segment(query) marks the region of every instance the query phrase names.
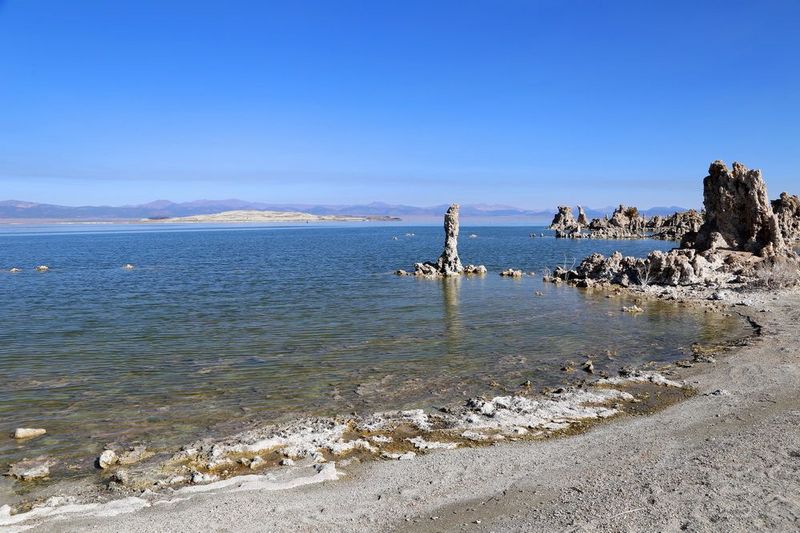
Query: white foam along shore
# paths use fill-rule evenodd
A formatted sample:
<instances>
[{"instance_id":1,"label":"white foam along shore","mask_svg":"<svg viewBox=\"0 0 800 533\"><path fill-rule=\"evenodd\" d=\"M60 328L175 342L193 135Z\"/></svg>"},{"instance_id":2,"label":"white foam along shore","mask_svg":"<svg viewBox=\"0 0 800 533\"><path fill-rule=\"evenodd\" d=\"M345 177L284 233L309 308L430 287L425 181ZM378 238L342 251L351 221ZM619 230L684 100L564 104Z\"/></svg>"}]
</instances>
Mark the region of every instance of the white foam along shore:
<instances>
[{"instance_id":1,"label":"white foam along shore","mask_svg":"<svg viewBox=\"0 0 800 533\"><path fill-rule=\"evenodd\" d=\"M131 496L102 503L62 497L51 498L28 511L13 514L10 506L0 507L0 527L24 527L29 524L67 516L109 517L187 498L196 493L290 489L309 484L338 479L341 473L336 466L337 460L347 465L349 457L356 451L375 458L407 460L434 450L451 450L460 446L544 436L565 430L582 423L610 418L622 412L625 404L638 401L633 395L621 389L628 383L645 382L668 386L681 386L657 374L636 374L613 382L619 387L591 387L561 391L533 398L518 396L503 396L490 399L473 398L464 407L449 413L427 413L421 410L383 412L364 417L306 419L281 426L274 426L248 431L219 442L200 442L187 446L167 461L147 469L140 482L166 490L158 494L138 483L142 496ZM255 458L269 467L259 474L225 476L241 463L252 464ZM261 458L281 456L291 468L280 467ZM137 487L137 479L127 482Z\"/></svg>"}]
</instances>

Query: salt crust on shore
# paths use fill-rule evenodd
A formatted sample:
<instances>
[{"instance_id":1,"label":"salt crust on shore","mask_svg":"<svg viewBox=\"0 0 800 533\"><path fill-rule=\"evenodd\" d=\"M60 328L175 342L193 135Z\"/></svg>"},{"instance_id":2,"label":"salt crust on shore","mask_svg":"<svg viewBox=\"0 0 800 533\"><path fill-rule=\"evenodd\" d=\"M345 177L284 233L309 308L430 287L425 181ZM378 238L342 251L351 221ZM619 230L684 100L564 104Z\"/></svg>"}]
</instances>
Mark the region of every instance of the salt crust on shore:
<instances>
[{"instance_id":1,"label":"salt crust on shore","mask_svg":"<svg viewBox=\"0 0 800 533\"><path fill-rule=\"evenodd\" d=\"M165 498L153 493L149 493L156 498L130 497L105 502L85 503L75 503L68 498L57 497L49 499L44 505L36 507L27 512L11 515L11 508L7 505L0 507L0 531L7 533L22 531L35 526L24 523L39 519L56 519L74 516L110 517L135 512L151 506L178 502L195 493L219 491L234 492L257 490L265 491L285 490L316 483L338 479L340 475L334 464L325 464L314 474L309 476L289 477L285 479L277 479L273 474L240 476L203 485L185 487L175 492L174 496Z\"/></svg>"},{"instance_id":2,"label":"salt crust on shore","mask_svg":"<svg viewBox=\"0 0 800 533\"><path fill-rule=\"evenodd\" d=\"M67 515L104 517L133 512L150 506L178 501L194 494L218 491L283 490L340 478L335 462L327 462L322 455L323 450L336 458L360 449L383 459L406 460L415 458L414 452L394 453L380 449L396 440L386 435L371 435L368 440L361 438L347 439L347 433L353 431L390 433L401 427L412 428L421 434L405 440L419 452L457 448L460 442L447 441L446 437L474 442L503 440L505 436L518 437L536 429L535 435L563 430L580 421L610 418L621 411L612 403L636 401L632 394L613 388L590 388L564 391L533 399L519 396L503 396L490 399L476 398L469 400L463 408L454 412L427 414L422 409L377 413L365 418L303 420L284 426L253 430L215 444L199 443L176 454L170 462L191 461L205 464L210 469L232 463L231 455L279 451L286 458L309 458L313 464L289 469L273 469L265 475L245 475L219 480L214 476L200 475L205 483L182 487L168 495L146 491L147 497L129 497L102 503L76 503L75 499L53 498L27 512L12 515L10 506L0 507L0 527L5 531L21 531L28 528L24 523L35 520L61 518ZM643 374L616 379L615 384L643 381L672 386L681 386L656 374ZM439 440L428 440L422 436L436 430ZM316 472L312 475L301 475L310 468Z\"/></svg>"},{"instance_id":3,"label":"salt crust on shore","mask_svg":"<svg viewBox=\"0 0 800 533\"><path fill-rule=\"evenodd\" d=\"M309 458L317 462L324 462L323 451L337 457L358 450L380 455L382 445L392 442L385 437L378 439L355 438L347 439L350 432L374 432L391 433L402 427L410 428L424 435L435 430L459 441L466 430L470 432L469 440L477 441L482 431L512 436L521 434L518 428L546 431L557 431L565 429L577 422L608 418L619 413L619 409L608 404L614 402L631 402L635 400L630 393L611 388L592 388L571 390L535 399L519 396L504 396L491 399L476 398L469 400L463 408L454 413L426 413L422 410L414 410L376 413L365 418L328 419L324 418L301 420L278 428L272 427L250 431L212 445L200 443L177 455L172 459L177 462L188 459L212 469L231 462L230 456L278 451L282 456L293 459ZM458 446L458 442L435 442L418 435L405 440L419 450L450 449ZM660 376L649 374L621 378L613 383L621 386L626 382L649 381L656 384L681 386ZM493 435L485 435L487 441Z\"/></svg>"}]
</instances>

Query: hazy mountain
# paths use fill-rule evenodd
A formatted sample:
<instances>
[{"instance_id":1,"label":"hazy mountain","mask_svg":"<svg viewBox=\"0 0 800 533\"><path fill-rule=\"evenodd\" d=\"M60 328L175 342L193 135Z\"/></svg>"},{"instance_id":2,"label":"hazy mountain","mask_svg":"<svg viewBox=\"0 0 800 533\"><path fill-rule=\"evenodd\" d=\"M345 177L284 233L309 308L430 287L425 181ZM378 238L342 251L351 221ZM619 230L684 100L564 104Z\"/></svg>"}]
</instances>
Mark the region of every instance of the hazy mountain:
<instances>
[{"instance_id":1,"label":"hazy mountain","mask_svg":"<svg viewBox=\"0 0 800 533\"><path fill-rule=\"evenodd\" d=\"M13 200L0 201L0 219L81 220L133 220L145 218L178 217L211 214L235 210L299 211L317 215L390 216L411 220L434 219L442 216L448 206L444 204L427 207L421 207L375 202L367 204L343 205L309 204L277 204L229 199L225 200L201 200L179 203L163 199L139 205L109 206L65 206ZM535 222L549 222L557 210L528 210L504 205L482 204L470 204L461 206L462 217L475 220L500 217ZM643 213L649 216L656 214L666 215L685 209L673 206L642 209ZM586 208L587 217L594 218L613 213L613 206L599 209Z\"/></svg>"}]
</instances>

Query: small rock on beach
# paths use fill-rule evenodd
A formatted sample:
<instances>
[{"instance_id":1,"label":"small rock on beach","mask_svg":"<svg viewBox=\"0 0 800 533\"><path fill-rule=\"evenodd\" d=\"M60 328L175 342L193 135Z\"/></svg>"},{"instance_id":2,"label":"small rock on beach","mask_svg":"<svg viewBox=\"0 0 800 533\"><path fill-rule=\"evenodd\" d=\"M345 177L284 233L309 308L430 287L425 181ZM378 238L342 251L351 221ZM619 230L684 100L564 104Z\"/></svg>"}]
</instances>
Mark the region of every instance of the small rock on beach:
<instances>
[{"instance_id":1,"label":"small rock on beach","mask_svg":"<svg viewBox=\"0 0 800 533\"><path fill-rule=\"evenodd\" d=\"M100 455L97 459L96 463L98 467L102 469L106 469L117 463L119 459L116 453L112 450L106 448Z\"/></svg>"}]
</instances>

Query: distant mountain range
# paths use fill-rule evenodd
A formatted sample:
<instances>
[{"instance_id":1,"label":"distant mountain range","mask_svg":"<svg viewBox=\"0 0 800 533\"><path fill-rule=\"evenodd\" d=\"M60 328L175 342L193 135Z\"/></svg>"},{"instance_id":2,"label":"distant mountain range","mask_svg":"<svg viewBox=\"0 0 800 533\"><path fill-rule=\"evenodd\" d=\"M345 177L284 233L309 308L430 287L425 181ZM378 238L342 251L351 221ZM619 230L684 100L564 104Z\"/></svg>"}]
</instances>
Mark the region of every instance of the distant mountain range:
<instances>
[{"instance_id":1,"label":"distant mountain range","mask_svg":"<svg viewBox=\"0 0 800 533\"><path fill-rule=\"evenodd\" d=\"M111 206L65 206L13 200L0 201L0 219L84 221L113 221L215 214L226 211L243 210L297 211L318 215L389 216L410 220L434 219L442 216L448 205L421 207L374 202L367 204L342 205L304 204L273 204L230 199L226 200L201 200L179 203L161 200L139 205ZM556 210L528 210L504 205L473 204L461 206L461 216L468 219L484 219L501 218L542 222L550 222ZM646 215L666 215L686 209L679 207L657 207L639 210ZM614 207L597 209L585 208L587 216L591 218L601 217L612 212Z\"/></svg>"}]
</instances>

